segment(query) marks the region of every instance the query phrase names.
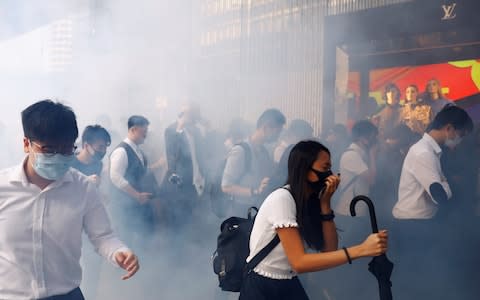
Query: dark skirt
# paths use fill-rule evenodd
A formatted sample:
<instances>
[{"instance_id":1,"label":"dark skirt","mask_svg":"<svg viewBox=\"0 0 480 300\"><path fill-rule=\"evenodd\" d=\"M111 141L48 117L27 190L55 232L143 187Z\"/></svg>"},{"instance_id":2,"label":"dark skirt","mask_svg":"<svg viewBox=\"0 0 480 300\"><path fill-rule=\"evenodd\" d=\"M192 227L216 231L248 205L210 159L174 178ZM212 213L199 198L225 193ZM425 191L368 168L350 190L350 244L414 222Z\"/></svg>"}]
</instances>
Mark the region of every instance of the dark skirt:
<instances>
[{"instance_id":1,"label":"dark skirt","mask_svg":"<svg viewBox=\"0 0 480 300\"><path fill-rule=\"evenodd\" d=\"M307 300L309 299L297 276L290 279L273 279L262 276L252 271L245 277L241 290L239 300L283 300L281 299L290 300Z\"/></svg>"},{"instance_id":2,"label":"dark skirt","mask_svg":"<svg viewBox=\"0 0 480 300\"><path fill-rule=\"evenodd\" d=\"M85 299L80 289L81 288L77 288L64 295L57 295L39 299L40 300L85 300Z\"/></svg>"}]
</instances>

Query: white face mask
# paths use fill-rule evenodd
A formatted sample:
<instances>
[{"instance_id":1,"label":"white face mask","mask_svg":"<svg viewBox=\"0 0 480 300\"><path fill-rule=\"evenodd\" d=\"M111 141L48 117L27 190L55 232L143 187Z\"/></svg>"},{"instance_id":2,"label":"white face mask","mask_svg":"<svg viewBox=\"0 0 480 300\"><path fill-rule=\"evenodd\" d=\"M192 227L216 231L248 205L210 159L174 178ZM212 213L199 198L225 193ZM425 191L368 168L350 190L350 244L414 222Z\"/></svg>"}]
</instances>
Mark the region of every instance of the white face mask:
<instances>
[{"instance_id":1,"label":"white face mask","mask_svg":"<svg viewBox=\"0 0 480 300\"><path fill-rule=\"evenodd\" d=\"M459 135L455 134L455 137L452 139L447 138L445 142L445 145L450 148L454 148L459 144L461 143L462 139Z\"/></svg>"},{"instance_id":2,"label":"white face mask","mask_svg":"<svg viewBox=\"0 0 480 300\"><path fill-rule=\"evenodd\" d=\"M38 175L48 180L57 180L63 177L70 167L74 159L74 155L53 154L52 156L43 153L39 153L33 152L35 158L35 162L32 165L33 168Z\"/></svg>"}]
</instances>

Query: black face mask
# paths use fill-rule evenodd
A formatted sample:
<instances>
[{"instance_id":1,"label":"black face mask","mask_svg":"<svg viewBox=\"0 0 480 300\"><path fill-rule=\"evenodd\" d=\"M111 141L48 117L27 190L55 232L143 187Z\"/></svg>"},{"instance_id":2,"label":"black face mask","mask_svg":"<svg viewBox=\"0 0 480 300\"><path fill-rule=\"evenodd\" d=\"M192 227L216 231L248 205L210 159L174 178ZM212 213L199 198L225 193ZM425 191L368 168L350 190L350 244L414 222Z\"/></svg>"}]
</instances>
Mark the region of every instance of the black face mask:
<instances>
[{"instance_id":1,"label":"black face mask","mask_svg":"<svg viewBox=\"0 0 480 300\"><path fill-rule=\"evenodd\" d=\"M330 169L329 171L321 172L312 168L311 169L317 176L319 180L314 182L308 182L308 183L313 190L315 194L318 194L319 193L325 188L326 184L325 182L327 178L333 174Z\"/></svg>"},{"instance_id":2,"label":"black face mask","mask_svg":"<svg viewBox=\"0 0 480 300\"><path fill-rule=\"evenodd\" d=\"M101 161L104 157L106 153L107 152L103 152L94 150L94 152L93 159L97 161Z\"/></svg>"}]
</instances>

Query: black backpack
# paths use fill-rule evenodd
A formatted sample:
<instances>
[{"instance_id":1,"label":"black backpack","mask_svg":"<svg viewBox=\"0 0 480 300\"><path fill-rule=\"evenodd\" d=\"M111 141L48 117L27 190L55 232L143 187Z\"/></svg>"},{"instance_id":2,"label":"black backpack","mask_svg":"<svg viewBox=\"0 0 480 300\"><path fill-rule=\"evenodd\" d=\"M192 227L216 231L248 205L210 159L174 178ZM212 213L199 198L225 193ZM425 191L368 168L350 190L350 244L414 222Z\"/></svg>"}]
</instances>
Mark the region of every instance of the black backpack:
<instances>
[{"instance_id":1,"label":"black backpack","mask_svg":"<svg viewBox=\"0 0 480 300\"><path fill-rule=\"evenodd\" d=\"M228 210L229 205L231 205L232 197L222 191L221 185L224 171L228 157L223 159L221 163L216 168L213 174L209 177L207 186L206 190L206 194L209 198L212 211L216 215L220 218L225 217L225 214ZM252 155L250 147L246 142L242 142L235 145L243 148L245 155L245 161L244 170L242 176L248 173L251 169Z\"/></svg>"},{"instance_id":2,"label":"black backpack","mask_svg":"<svg viewBox=\"0 0 480 300\"><path fill-rule=\"evenodd\" d=\"M245 275L256 267L275 247L280 241L278 235L271 241L248 263L245 262L249 254L249 243L251 231L253 227L255 216L251 216L254 210L258 212L256 207L249 208L247 218L231 217L222 222L220 228L221 232L218 237L217 242L217 248L212 257L214 273L218 275L219 282L219 286L223 291L239 292L241 288L243 279Z\"/></svg>"}]
</instances>

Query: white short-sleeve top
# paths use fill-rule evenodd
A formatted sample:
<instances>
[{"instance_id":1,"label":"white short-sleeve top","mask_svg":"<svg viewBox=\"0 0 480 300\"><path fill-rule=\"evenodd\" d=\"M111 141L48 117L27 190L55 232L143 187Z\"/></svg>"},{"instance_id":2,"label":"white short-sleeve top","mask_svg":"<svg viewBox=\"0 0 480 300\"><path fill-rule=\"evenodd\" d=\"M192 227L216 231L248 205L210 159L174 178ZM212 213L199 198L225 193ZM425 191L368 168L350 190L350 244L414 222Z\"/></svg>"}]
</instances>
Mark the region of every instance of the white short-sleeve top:
<instances>
[{"instance_id":1,"label":"white short-sleeve top","mask_svg":"<svg viewBox=\"0 0 480 300\"><path fill-rule=\"evenodd\" d=\"M256 217L250 238L250 254L247 259L248 262L275 237L277 228L292 227L298 227L296 216L296 207L295 202L290 192L283 188L279 188L269 195L262 204ZM254 272L266 277L276 279L290 279L296 275L289 263L281 242L254 268Z\"/></svg>"}]
</instances>

